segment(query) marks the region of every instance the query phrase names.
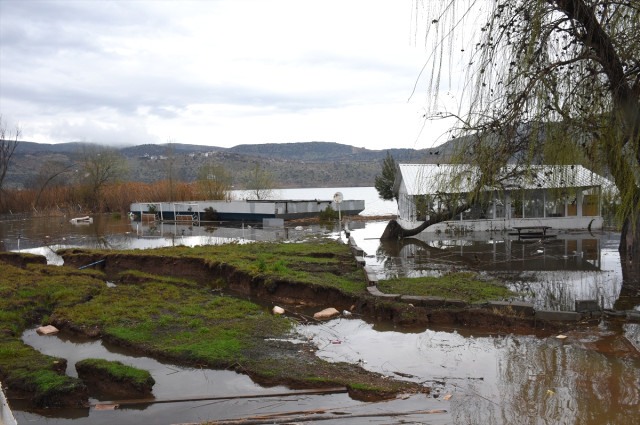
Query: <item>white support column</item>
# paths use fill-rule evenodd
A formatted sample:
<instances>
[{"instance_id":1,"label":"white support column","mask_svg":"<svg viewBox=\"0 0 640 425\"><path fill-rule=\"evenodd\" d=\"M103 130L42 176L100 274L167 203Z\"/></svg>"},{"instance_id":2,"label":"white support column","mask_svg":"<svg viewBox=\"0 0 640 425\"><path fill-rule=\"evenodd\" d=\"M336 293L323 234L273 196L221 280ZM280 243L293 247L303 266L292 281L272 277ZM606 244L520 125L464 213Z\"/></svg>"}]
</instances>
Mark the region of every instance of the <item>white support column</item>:
<instances>
[{"instance_id":1,"label":"white support column","mask_svg":"<svg viewBox=\"0 0 640 425\"><path fill-rule=\"evenodd\" d=\"M582 188L578 188L576 196L577 216L582 218L583 214L582 208L583 198L583 188L581 187Z\"/></svg>"}]
</instances>

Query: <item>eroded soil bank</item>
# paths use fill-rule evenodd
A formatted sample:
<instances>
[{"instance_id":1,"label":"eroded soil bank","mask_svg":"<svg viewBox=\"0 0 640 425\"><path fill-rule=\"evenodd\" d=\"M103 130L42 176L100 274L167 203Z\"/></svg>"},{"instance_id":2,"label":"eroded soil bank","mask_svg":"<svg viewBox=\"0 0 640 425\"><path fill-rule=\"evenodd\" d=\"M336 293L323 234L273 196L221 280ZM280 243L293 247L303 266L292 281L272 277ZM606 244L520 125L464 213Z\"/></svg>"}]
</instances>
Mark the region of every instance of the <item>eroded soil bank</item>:
<instances>
[{"instance_id":1,"label":"eroded soil bank","mask_svg":"<svg viewBox=\"0 0 640 425\"><path fill-rule=\"evenodd\" d=\"M115 253L98 253L76 249L59 251L67 266L80 267L101 261L93 267L105 272L110 278L121 279L134 284L139 277L122 273L131 270L136 270L147 273L191 279L204 285L214 286L223 282L224 290L264 304L271 303L286 306L290 309L307 311L311 308L334 307L340 311L347 310L370 319L392 322L402 326L451 325L471 326L481 328L492 328L496 331L523 332L543 332L553 333L563 326L557 323L542 321L516 314L510 314L478 308L430 308L376 298L363 290L356 293L347 292L339 288L311 285L291 279L270 279L260 275L252 275L224 262L209 262L204 258L184 257L179 258L140 254L134 255ZM313 272L313 265L309 271Z\"/></svg>"},{"instance_id":2,"label":"eroded soil bank","mask_svg":"<svg viewBox=\"0 0 640 425\"><path fill-rule=\"evenodd\" d=\"M20 335L26 328L39 324L53 324L63 331L104 340L156 358L190 366L233 370L251 376L256 382L266 385L283 384L295 388L311 388L346 387L353 399L390 398L399 392L429 392L424 386L409 382L391 381L353 364L327 362L316 357L313 340L295 344L291 341L293 326L291 319L272 316L255 304L219 293L220 282L205 284L201 275L197 281L155 274L163 270L150 269L153 273L142 273L130 264L115 285L105 285L105 275L100 271L41 265L35 261L23 268L0 263L0 288L3 296L1 329L0 378L7 387L9 397L32 399L34 407L49 408L87 406L87 386L79 379L65 376L65 360L40 354L21 342ZM185 262L192 277L197 277L192 263ZM175 269L185 264L172 263Z\"/></svg>"},{"instance_id":3,"label":"eroded soil bank","mask_svg":"<svg viewBox=\"0 0 640 425\"><path fill-rule=\"evenodd\" d=\"M559 325L537 321L532 317L476 308L433 308L381 299L367 292L365 279L348 250L338 249L334 246L312 248L304 253L297 253L295 244L282 244L283 249L291 250L289 256L260 252L248 254L238 246L234 265L212 248L204 249L206 256L196 250L185 248L139 252L94 251L74 249L59 251L65 262L65 267L42 266L39 257L7 256L4 262L22 269L38 282L6 289L7 297L17 294L26 299L31 309L23 326L44 322L55 325L64 331L107 341L153 357L192 366L231 369L248 375L257 382L266 385L284 384L294 388L322 388L345 385L353 398L364 399L391 397L400 392L425 392L429 389L415 383L391 380L350 363L329 363L316 357L314 341L294 344L274 333L271 322L258 326L240 346L233 338L234 330L221 328L222 338L208 345L198 342L198 332L205 336L212 329L208 321L194 316L181 324L169 314L156 313L146 324L137 322L136 309L149 306L128 306L147 289L152 293L163 292L154 308L161 310L175 299L184 305L177 307L179 317L190 314L191 306L214 303L213 312L228 300L238 298L256 302L266 307L276 304L284 307L292 316L308 318L309 311L331 307L370 319L394 323L401 326L456 325L490 328L498 332L549 334L556 331ZM50 396L39 399L38 406L80 405L86 391L81 383L74 383L78 395ZM104 295L104 280L114 282L122 293L121 310L94 311L103 302L117 304ZM12 366L5 365L0 377L9 378L11 393L22 395L35 392L33 386L11 374ZM60 294L49 286L43 295L35 289L47 279L55 280ZM237 318L260 316L265 310L246 310L242 305ZM84 312L68 312L63 301L72 294L69 307L87 305ZM14 344L19 330L6 328L3 335ZM192 290L200 291L200 298L188 299L185 294ZM85 289L75 291L68 285L73 281ZM48 359L46 369L60 361ZM80 272L76 269L92 264L91 268Z\"/></svg>"}]
</instances>

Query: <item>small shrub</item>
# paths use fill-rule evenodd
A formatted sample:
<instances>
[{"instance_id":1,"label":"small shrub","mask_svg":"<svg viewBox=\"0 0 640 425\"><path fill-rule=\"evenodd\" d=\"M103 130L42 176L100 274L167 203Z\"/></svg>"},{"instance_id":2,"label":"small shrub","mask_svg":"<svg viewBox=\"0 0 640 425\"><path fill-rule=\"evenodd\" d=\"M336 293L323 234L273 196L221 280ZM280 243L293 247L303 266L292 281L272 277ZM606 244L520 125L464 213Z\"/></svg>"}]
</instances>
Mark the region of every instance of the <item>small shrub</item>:
<instances>
[{"instance_id":1,"label":"small shrub","mask_svg":"<svg viewBox=\"0 0 640 425\"><path fill-rule=\"evenodd\" d=\"M203 218L204 221L218 221L219 217L216 210L212 207L209 207L204 209Z\"/></svg>"},{"instance_id":2,"label":"small shrub","mask_svg":"<svg viewBox=\"0 0 640 425\"><path fill-rule=\"evenodd\" d=\"M257 261L257 270L262 273L264 273L265 272L267 268L265 259L263 258L258 258Z\"/></svg>"},{"instance_id":3,"label":"small shrub","mask_svg":"<svg viewBox=\"0 0 640 425\"><path fill-rule=\"evenodd\" d=\"M289 270L285 265L283 260L279 260L271 266L271 270L276 273L280 273L285 274L290 271Z\"/></svg>"},{"instance_id":4,"label":"small shrub","mask_svg":"<svg viewBox=\"0 0 640 425\"><path fill-rule=\"evenodd\" d=\"M320 220L327 221L335 220L338 219L338 215L337 211L336 211L329 206L327 206L324 210L320 211L318 217L319 215Z\"/></svg>"}]
</instances>

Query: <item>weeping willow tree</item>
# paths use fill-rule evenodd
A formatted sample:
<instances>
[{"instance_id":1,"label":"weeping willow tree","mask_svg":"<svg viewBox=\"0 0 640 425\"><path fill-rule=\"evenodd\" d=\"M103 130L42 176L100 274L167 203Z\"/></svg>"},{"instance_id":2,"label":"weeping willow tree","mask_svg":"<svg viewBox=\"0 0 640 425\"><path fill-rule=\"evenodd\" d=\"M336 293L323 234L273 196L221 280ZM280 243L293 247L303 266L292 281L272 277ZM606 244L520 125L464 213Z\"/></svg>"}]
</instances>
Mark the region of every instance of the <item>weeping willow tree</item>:
<instances>
[{"instance_id":1,"label":"weeping willow tree","mask_svg":"<svg viewBox=\"0 0 640 425\"><path fill-rule=\"evenodd\" d=\"M506 168L525 176L535 163L559 164L582 164L599 173L610 176L619 192L620 202L617 211L622 223L620 250L626 258L637 257L640 249L640 0L430 0L416 3L416 22L426 28L425 39L431 53L419 80L426 81L429 109L427 118L455 117L457 123L451 136L457 139L455 160L476 166L481 170L474 189L468 192L464 207L478 202L481 188L498 186ZM463 89L455 110L439 110L439 94L447 81L452 85L459 76ZM462 68L465 72L460 76L455 71ZM457 66L461 56L464 67Z\"/></svg>"}]
</instances>

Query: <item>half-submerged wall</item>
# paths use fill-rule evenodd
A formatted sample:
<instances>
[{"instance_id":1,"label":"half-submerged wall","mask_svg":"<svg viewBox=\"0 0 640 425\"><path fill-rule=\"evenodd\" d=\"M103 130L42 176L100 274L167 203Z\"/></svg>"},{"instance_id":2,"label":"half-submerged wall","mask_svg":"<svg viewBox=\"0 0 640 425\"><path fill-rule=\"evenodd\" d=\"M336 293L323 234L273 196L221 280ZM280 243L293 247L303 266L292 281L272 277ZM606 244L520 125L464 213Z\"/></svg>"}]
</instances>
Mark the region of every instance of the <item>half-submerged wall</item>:
<instances>
[{"instance_id":1,"label":"half-submerged wall","mask_svg":"<svg viewBox=\"0 0 640 425\"><path fill-rule=\"evenodd\" d=\"M202 201L180 202L148 202L134 203L130 205L130 211L138 219L145 216L151 216L160 220L204 220L205 210L215 212L216 220L260 221L266 218L281 218L285 220L299 218L312 217L317 215L328 207L340 212L344 215L357 215L365 209L364 200L346 200L337 205L334 201L322 200L269 200L263 201L248 200L244 201Z\"/></svg>"}]
</instances>

